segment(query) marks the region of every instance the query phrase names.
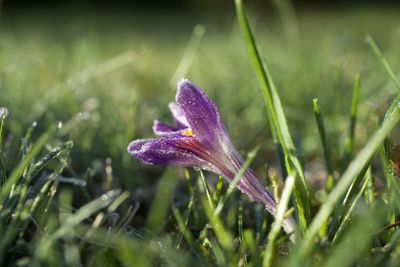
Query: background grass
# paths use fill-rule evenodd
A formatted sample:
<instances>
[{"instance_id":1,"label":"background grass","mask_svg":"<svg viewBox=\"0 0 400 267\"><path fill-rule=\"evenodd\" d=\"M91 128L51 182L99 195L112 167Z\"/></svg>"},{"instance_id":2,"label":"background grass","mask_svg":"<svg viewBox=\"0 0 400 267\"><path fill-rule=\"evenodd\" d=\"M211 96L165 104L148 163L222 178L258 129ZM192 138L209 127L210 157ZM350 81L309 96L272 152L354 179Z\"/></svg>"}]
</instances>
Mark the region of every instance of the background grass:
<instances>
[{"instance_id":1,"label":"background grass","mask_svg":"<svg viewBox=\"0 0 400 267\"><path fill-rule=\"evenodd\" d=\"M0 40L0 106L6 107L10 113L5 119L1 157L4 162L6 180L2 184L0 211L0 252L2 265L72 266L221 265L262 265L269 230L274 218L265 213L261 207L235 192L227 202L221 214L214 216L204 197L208 189L214 202L226 193L227 184L212 174L204 173L208 186L197 183L199 173L172 168L145 166L126 154L126 146L132 139L152 137L151 126L154 119L171 120L166 104L174 99L176 72L180 65L180 72L204 89L217 105L234 143L244 155L257 146L261 146L251 165L267 186L270 179L283 180L267 117L267 112L237 19L233 14L163 14L110 15L102 13L84 14L68 11L50 13L22 12L3 18ZM352 159L366 144L377 128L390 104L398 93L386 70L365 41L366 34L371 34L396 75L400 68L400 33L399 10L364 9L326 11L304 10L298 14L298 36L287 31L278 16L261 10L250 12L250 21L279 93L290 131L309 184L312 219L329 193L324 190L327 176L324 153L313 112L313 99L318 98L330 152L334 176L337 181ZM390 167L391 150L398 141L398 133L395 129L386 141L386 147L372 163L366 179L357 184L349 201L355 208L340 237L333 239L345 213L335 214L329 219L331 229L321 230L316 249L307 244L312 254L297 253L283 233L277 237L272 267L302 259L302 263L314 266L351 266L356 263L363 266L396 266L399 232L395 229L377 232L398 219L398 181ZM360 73L360 95L353 153L347 154L347 142L354 83Z\"/></svg>"}]
</instances>

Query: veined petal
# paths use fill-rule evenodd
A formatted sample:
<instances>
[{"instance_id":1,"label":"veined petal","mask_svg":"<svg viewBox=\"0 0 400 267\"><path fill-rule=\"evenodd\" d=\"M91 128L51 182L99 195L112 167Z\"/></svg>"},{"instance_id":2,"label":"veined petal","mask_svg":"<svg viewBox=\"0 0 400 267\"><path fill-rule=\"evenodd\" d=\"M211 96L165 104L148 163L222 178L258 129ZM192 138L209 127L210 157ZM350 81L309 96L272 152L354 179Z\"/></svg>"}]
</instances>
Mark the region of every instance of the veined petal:
<instances>
[{"instance_id":1,"label":"veined petal","mask_svg":"<svg viewBox=\"0 0 400 267\"><path fill-rule=\"evenodd\" d=\"M153 131L156 135L163 136L167 135L176 134L176 133L181 130L176 129L178 128L171 127L168 125L164 123L157 120L155 120L152 127Z\"/></svg>"},{"instance_id":2,"label":"veined petal","mask_svg":"<svg viewBox=\"0 0 400 267\"><path fill-rule=\"evenodd\" d=\"M215 105L207 96L204 91L192 84L189 80L183 79L178 84L178 91L176 97L176 102L183 112L189 124L195 135L199 136L199 138L203 140L208 139L209 142L218 141L218 136L223 138L228 135L221 121L220 116Z\"/></svg>"},{"instance_id":3,"label":"veined petal","mask_svg":"<svg viewBox=\"0 0 400 267\"><path fill-rule=\"evenodd\" d=\"M168 104L168 106L172 114L177 127L178 128L188 128L189 126L189 124L182 110L176 103L172 102Z\"/></svg>"},{"instance_id":4,"label":"veined petal","mask_svg":"<svg viewBox=\"0 0 400 267\"><path fill-rule=\"evenodd\" d=\"M192 151L181 147L182 142L190 141L191 137L186 137L178 135L174 135L172 136L167 136L156 139L141 139L131 142L128 146L128 153L147 164L158 165L164 165L168 164L177 166L188 167L196 167L212 171L216 171L212 165L201 158Z\"/></svg>"}]
</instances>

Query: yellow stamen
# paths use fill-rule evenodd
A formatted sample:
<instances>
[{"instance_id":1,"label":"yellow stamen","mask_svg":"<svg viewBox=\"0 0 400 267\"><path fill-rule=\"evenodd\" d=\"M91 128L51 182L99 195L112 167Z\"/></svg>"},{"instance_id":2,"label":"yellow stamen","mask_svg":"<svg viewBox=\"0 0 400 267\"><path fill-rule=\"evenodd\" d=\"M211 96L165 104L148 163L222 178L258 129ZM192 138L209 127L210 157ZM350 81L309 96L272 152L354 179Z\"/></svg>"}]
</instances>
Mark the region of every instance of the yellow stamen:
<instances>
[{"instance_id":1,"label":"yellow stamen","mask_svg":"<svg viewBox=\"0 0 400 267\"><path fill-rule=\"evenodd\" d=\"M195 136L192 131L191 129L187 129L185 130L180 134L183 136L185 136L190 137Z\"/></svg>"}]
</instances>

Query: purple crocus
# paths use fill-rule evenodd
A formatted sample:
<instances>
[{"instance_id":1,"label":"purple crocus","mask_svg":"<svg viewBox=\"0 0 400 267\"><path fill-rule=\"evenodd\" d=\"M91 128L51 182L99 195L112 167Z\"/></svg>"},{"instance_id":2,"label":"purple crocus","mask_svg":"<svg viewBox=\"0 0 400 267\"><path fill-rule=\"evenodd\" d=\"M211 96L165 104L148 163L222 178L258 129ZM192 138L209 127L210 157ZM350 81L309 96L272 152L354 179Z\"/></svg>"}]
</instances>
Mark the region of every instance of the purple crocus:
<instances>
[{"instance_id":1,"label":"purple crocus","mask_svg":"<svg viewBox=\"0 0 400 267\"><path fill-rule=\"evenodd\" d=\"M231 182L242 166L244 161L232 144L226 129L215 105L207 96L204 91L197 87L188 80L184 79L179 82L175 102L168 105L174 119L175 126L171 127L157 120L153 123L153 132L160 137L156 139L140 139L132 142L127 146L128 153L144 163L156 165L171 165L201 169L213 172L224 177ZM247 168L237 186L239 190L255 201L262 203L271 214L275 215L276 204L272 195L266 191L255 174L251 169ZM289 219L283 223L284 230L290 234L294 231L293 222Z\"/></svg>"}]
</instances>

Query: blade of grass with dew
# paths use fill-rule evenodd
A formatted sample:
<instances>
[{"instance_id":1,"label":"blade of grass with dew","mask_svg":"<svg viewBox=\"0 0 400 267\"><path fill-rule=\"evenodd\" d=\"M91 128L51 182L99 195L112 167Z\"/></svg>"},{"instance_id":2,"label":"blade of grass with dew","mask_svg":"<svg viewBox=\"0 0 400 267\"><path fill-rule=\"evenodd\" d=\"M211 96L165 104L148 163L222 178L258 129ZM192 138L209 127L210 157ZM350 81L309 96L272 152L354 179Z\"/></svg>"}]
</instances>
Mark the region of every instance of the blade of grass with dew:
<instances>
[{"instance_id":1,"label":"blade of grass with dew","mask_svg":"<svg viewBox=\"0 0 400 267\"><path fill-rule=\"evenodd\" d=\"M33 131L37 126L37 122L32 122L27 129L23 138L22 138L18 156L17 159L18 159L16 163L18 163L25 157L28 152L30 148L30 143Z\"/></svg>"},{"instance_id":2,"label":"blade of grass with dew","mask_svg":"<svg viewBox=\"0 0 400 267\"><path fill-rule=\"evenodd\" d=\"M330 192L334 185L334 181L333 174L334 170L331 155L330 146L329 146L326 134L324 122L323 117L318 100L319 99L315 98L313 100L313 108L316 121L318 127L318 131L320 136L321 141L326 164L327 172L328 175L326 181L325 186L326 192Z\"/></svg>"},{"instance_id":3,"label":"blade of grass with dew","mask_svg":"<svg viewBox=\"0 0 400 267\"><path fill-rule=\"evenodd\" d=\"M10 175L7 180L0 189L0 211L3 207L3 204L6 197L9 193L12 187L18 180L21 176L24 171L39 153L43 147L53 135L56 130L56 127L50 127L36 142L28 153L18 165Z\"/></svg>"},{"instance_id":4,"label":"blade of grass with dew","mask_svg":"<svg viewBox=\"0 0 400 267\"><path fill-rule=\"evenodd\" d=\"M287 172L291 173L292 167L297 171L299 179L296 179L294 191L295 199L297 204L296 208L299 219L299 223L301 232L304 233L306 230L310 220L310 201L307 182L306 181L301 163L297 156L295 147L290 134L280 99L265 61L262 61L261 56L252 32L250 26L248 19L241 0L235 0L237 15L240 27L244 37L251 61L256 72L259 83L263 93L270 121L272 121L274 128L272 131L276 131L276 134L284 152Z\"/></svg>"},{"instance_id":5,"label":"blade of grass with dew","mask_svg":"<svg viewBox=\"0 0 400 267\"><path fill-rule=\"evenodd\" d=\"M373 135L368 142L351 163L342 176L325 201L321 206L313 220L309 228L298 247L298 255L291 258L294 260L299 260L307 256L312 250L314 246L313 242L316 235L320 229L329 217L340 199L360 173L366 170L371 160L380 146L381 146L383 142L400 120L399 102L391 104L397 106L392 114Z\"/></svg>"},{"instance_id":6,"label":"blade of grass with dew","mask_svg":"<svg viewBox=\"0 0 400 267\"><path fill-rule=\"evenodd\" d=\"M54 148L50 151L33 165L29 171L30 172L26 175L30 177L30 179L37 175L42 169L46 167L49 162L57 157L63 152L67 150L70 150L73 146L73 141L68 141L59 146Z\"/></svg>"},{"instance_id":7,"label":"blade of grass with dew","mask_svg":"<svg viewBox=\"0 0 400 267\"><path fill-rule=\"evenodd\" d=\"M369 44L377 58L378 58L388 74L391 80L395 86L398 91L400 91L400 83L397 78L389 64L376 43L372 36L368 34L366 37L366 42Z\"/></svg>"},{"instance_id":8,"label":"blade of grass with dew","mask_svg":"<svg viewBox=\"0 0 400 267\"><path fill-rule=\"evenodd\" d=\"M281 196L280 201L279 201L275 215L275 221L273 224L268 236L268 241L263 261L263 266L268 267L272 266L272 262L275 250L275 242L281 228L284 220L285 212L289 203L290 197L292 193L295 179L296 179L295 175L290 175L286 178L284 187Z\"/></svg>"},{"instance_id":9,"label":"blade of grass with dew","mask_svg":"<svg viewBox=\"0 0 400 267\"><path fill-rule=\"evenodd\" d=\"M67 141L67 142L53 149L47 153L40 159L34 163L32 163L31 167L27 173L23 177L22 182L17 187L26 191L30 185L31 187L31 182L32 178L36 176L39 172L41 170L52 160L58 157L62 152L69 151L72 147L72 141ZM53 174L59 175L66 166L66 163L61 163L57 169L53 171ZM19 199L20 202L25 202L27 195L20 194Z\"/></svg>"},{"instance_id":10,"label":"blade of grass with dew","mask_svg":"<svg viewBox=\"0 0 400 267\"><path fill-rule=\"evenodd\" d=\"M23 181L16 186L14 190L20 192L14 197L19 200L14 210L9 204L6 208L12 211L13 215L10 222L5 225L4 222L5 217L0 218L1 225L0 226L0 233L5 232L0 242L0 263L3 258L3 254L8 250L6 248L15 241L19 234L27 229L29 224L33 219L34 213L40 213L42 218L46 212L46 208L43 202L48 202L49 198L48 193L55 180L54 178L47 180L42 187L37 195L32 202L28 201L28 195L31 176L28 175ZM61 163L51 175L52 176L56 176L60 174L65 167L65 163ZM2 230L4 228L8 229L6 231ZM39 207L42 209L39 211Z\"/></svg>"},{"instance_id":11,"label":"blade of grass with dew","mask_svg":"<svg viewBox=\"0 0 400 267\"><path fill-rule=\"evenodd\" d=\"M177 83L182 77L186 77L187 73L194 58L199 47L205 33L205 28L203 25L199 24L194 27L192 35L187 46L180 62L179 63L178 67L173 75L170 83L172 87L175 87Z\"/></svg>"},{"instance_id":12,"label":"blade of grass with dew","mask_svg":"<svg viewBox=\"0 0 400 267\"><path fill-rule=\"evenodd\" d=\"M31 186L31 182L33 178L53 160L60 157L61 153L67 152L72 149L73 145L73 141L67 141L61 145L54 148L48 152L41 158L34 163L32 163L27 173L23 175L21 184L18 186L24 190L28 190L28 187ZM60 166L55 169L51 175L54 176L59 176L64 169L69 163L61 161L63 162L59 163ZM26 194L21 196L20 194L19 201L26 202L28 195Z\"/></svg>"},{"instance_id":13,"label":"blade of grass with dew","mask_svg":"<svg viewBox=\"0 0 400 267\"><path fill-rule=\"evenodd\" d=\"M164 224L165 219L168 214L168 209L174 193L177 181L177 175L175 174L173 169L167 169L164 173L158 184L156 194L149 210L148 215L146 219L146 227L150 230L155 232L159 232L163 230Z\"/></svg>"}]
</instances>

